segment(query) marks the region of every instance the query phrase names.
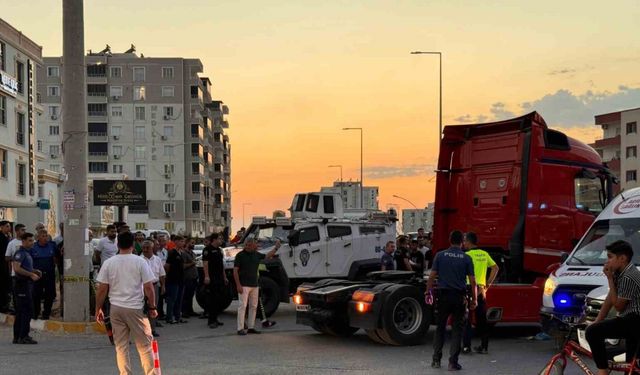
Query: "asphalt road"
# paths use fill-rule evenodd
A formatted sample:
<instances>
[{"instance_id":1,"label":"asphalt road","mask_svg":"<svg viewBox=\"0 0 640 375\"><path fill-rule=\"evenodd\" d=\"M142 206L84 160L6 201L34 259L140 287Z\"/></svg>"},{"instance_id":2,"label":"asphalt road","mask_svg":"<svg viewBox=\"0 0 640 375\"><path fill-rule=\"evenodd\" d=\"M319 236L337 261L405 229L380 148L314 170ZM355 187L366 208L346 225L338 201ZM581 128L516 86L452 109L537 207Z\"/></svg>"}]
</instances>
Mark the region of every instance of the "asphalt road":
<instances>
[{"instance_id":1,"label":"asphalt road","mask_svg":"<svg viewBox=\"0 0 640 375\"><path fill-rule=\"evenodd\" d=\"M226 324L215 331L206 327L206 320L191 318L188 323L160 328L159 347L163 375L232 374L401 374L436 374L447 371L431 369L433 327L424 345L412 347L391 347L373 343L362 331L347 339L324 336L307 327L295 325L295 311L291 305L283 305L273 318L279 324L260 335L236 336L235 329L235 302L220 319ZM35 332L33 336L41 343L33 346L11 345L11 327L0 327L0 374L44 374L93 375L116 374L115 353L105 335L55 335ZM460 360L466 374L537 374L553 353L553 343L530 341L524 337L536 334L537 328L507 327L496 327L489 355L462 356ZM141 373L137 352L132 345L132 362L136 373ZM448 353L448 347L445 343L445 361Z\"/></svg>"}]
</instances>

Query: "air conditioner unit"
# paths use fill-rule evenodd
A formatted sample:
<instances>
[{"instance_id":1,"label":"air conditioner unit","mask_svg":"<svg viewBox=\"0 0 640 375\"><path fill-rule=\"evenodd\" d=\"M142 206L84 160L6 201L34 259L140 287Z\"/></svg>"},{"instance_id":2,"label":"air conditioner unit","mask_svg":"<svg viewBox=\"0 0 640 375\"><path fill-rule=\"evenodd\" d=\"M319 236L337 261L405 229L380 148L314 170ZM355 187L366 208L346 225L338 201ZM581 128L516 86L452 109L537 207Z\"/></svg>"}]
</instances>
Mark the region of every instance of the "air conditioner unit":
<instances>
[{"instance_id":1,"label":"air conditioner unit","mask_svg":"<svg viewBox=\"0 0 640 375\"><path fill-rule=\"evenodd\" d=\"M165 121L170 120L171 120L171 117L167 115L163 115L165 116L163 117Z\"/></svg>"},{"instance_id":2,"label":"air conditioner unit","mask_svg":"<svg viewBox=\"0 0 640 375\"><path fill-rule=\"evenodd\" d=\"M175 193L168 193L168 197L170 198L174 198L175 197Z\"/></svg>"},{"instance_id":3,"label":"air conditioner unit","mask_svg":"<svg viewBox=\"0 0 640 375\"><path fill-rule=\"evenodd\" d=\"M165 135L161 136L161 140L166 141L168 139L167 136L163 136Z\"/></svg>"},{"instance_id":4,"label":"air conditioner unit","mask_svg":"<svg viewBox=\"0 0 640 375\"><path fill-rule=\"evenodd\" d=\"M166 179L170 179L172 176L172 174L170 173L165 173L164 176Z\"/></svg>"},{"instance_id":5,"label":"air conditioner unit","mask_svg":"<svg viewBox=\"0 0 640 375\"><path fill-rule=\"evenodd\" d=\"M50 155L51 159L55 159L59 156L56 154L52 154Z\"/></svg>"},{"instance_id":6,"label":"air conditioner unit","mask_svg":"<svg viewBox=\"0 0 640 375\"><path fill-rule=\"evenodd\" d=\"M51 118L51 120L57 120L58 118L58 116L56 115L52 115Z\"/></svg>"},{"instance_id":7,"label":"air conditioner unit","mask_svg":"<svg viewBox=\"0 0 640 375\"><path fill-rule=\"evenodd\" d=\"M119 140L120 138L120 136L116 135L114 135L113 138L115 140Z\"/></svg>"},{"instance_id":8,"label":"air conditioner unit","mask_svg":"<svg viewBox=\"0 0 640 375\"><path fill-rule=\"evenodd\" d=\"M112 156L114 157L112 158L116 159L120 159L121 156L117 154L116 154Z\"/></svg>"},{"instance_id":9,"label":"air conditioner unit","mask_svg":"<svg viewBox=\"0 0 640 375\"><path fill-rule=\"evenodd\" d=\"M120 96L112 96L112 100L117 101L120 99Z\"/></svg>"}]
</instances>

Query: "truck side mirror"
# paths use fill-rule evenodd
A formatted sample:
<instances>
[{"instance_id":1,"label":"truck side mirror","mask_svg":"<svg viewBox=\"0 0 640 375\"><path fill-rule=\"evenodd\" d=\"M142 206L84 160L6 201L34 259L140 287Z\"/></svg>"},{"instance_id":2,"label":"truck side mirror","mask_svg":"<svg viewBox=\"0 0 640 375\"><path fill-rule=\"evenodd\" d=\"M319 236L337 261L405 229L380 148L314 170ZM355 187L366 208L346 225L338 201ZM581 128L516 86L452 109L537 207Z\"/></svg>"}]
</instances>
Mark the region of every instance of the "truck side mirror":
<instances>
[{"instance_id":1,"label":"truck side mirror","mask_svg":"<svg viewBox=\"0 0 640 375\"><path fill-rule=\"evenodd\" d=\"M560 260L562 264L563 263L568 259L569 255L570 254L566 252L562 252L560 256Z\"/></svg>"},{"instance_id":2,"label":"truck side mirror","mask_svg":"<svg viewBox=\"0 0 640 375\"><path fill-rule=\"evenodd\" d=\"M297 230L293 230L289 233L288 237L288 241L290 246L293 247L297 246L299 243L299 231Z\"/></svg>"}]
</instances>

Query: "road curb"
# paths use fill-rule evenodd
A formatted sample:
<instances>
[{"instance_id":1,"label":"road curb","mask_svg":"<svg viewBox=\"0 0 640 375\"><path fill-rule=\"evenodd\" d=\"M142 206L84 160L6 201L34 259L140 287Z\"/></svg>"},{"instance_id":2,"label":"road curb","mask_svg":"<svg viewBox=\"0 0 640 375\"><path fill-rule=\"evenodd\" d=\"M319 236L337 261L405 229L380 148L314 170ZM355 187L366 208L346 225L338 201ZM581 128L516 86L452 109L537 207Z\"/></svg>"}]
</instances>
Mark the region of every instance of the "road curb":
<instances>
[{"instance_id":1,"label":"road curb","mask_svg":"<svg viewBox=\"0 0 640 375\"><path fill-rule=\"evenodd\" d=\"M95 322L66 322L54 320L31 320L31 329L34 330L55 333L80 334L102 334L106 333L105 327ZM0 324L12 326L15 320L15 316L6 314L0 313Z\"/></svg>"}]
</instances>

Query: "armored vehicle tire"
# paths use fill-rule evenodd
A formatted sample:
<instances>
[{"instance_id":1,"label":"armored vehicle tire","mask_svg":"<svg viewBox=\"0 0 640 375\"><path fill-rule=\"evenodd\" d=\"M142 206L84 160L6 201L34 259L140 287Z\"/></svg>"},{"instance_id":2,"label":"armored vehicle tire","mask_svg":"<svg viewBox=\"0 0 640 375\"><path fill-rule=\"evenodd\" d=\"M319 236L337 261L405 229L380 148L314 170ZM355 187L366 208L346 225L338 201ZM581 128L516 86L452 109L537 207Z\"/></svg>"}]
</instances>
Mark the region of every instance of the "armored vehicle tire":
<instances>
[{"instance_id":1,"label":"armored vehicle tire","mask_svg":"<svg viewBox=\"0 0 640 375\"><path fill-rule=\"evenodd\" d=\"M267 276L260 276L259 282L260 286L260 296L262 303L264 307L264 312L267 317L273 315L278 308L280 301L280 289L277 283L271 278Z\"/></svg>"},{"instance_id":2,"label":"armored vehicle tire","mask_svg":"<svg viewBox=\"0 0 640 375\"><path fill-rule=\"evenodd\" d=\"M392 289L386 300L382 309L382 329L379 335L382 339L392 345L408 346L422 343L429 327L428 315L425 306L422 301L423 297L418 288L407 286Z\"/></svg>"},{"instance_id":3,"label":"armored vehicle tire","mask_svg":"<svg viewBox=\"0 0 640 375\"><path fill-rule=\"evenodd\" d=\"M208 296L209 291L207 287L202 286L197 289L195 297L198 304L203 310L207 310ZM232 295L230 290L227 290L225 294L221 296L219 301L217 301L219 305L220 311L223 311L227 309L233 300Z\"/></svg>"}]
</instances>

